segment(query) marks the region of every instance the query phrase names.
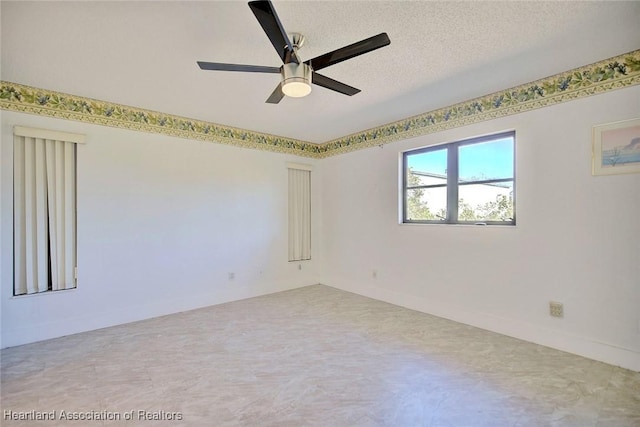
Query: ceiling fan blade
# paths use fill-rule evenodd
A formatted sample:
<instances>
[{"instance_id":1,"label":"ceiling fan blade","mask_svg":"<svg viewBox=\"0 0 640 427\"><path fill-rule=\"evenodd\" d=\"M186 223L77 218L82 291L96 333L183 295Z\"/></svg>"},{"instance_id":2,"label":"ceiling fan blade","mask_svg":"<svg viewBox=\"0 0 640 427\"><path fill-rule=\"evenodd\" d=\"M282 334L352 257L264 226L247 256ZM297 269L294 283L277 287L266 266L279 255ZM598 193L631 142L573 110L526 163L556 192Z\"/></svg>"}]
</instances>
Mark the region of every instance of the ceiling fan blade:
<instances>
[{"instance_id":1,"label":"ceiling fan blade","mask_svg":"<svg viewBox=\"0 0 640 427\"><path fill-rule=\"evenodd\" d=\"M354 95L362 91L361 90L350 86L320 74L313 72L312 75L312 83L343 94L350 96Z\"/></svg>"},{"instance_id":2,"label":"ceiling fan blade","mask_svg":"<svg viewBox=\"0 0 640 427\"><path fill-rule=\"evenodd\" d=\"M249 72L270 73L280 73L280 68L278 67L249 65L237 64L217 63L198 61L197 62L199 66L202 70L229 71Z\"/></svg>"},{"instance_id":3,"label":"ceiling fan blade","mask_svg":"<svg viewBox=\"0 0 640 427\"><path fill-rule=\"evenodd\" d=\"M265 32L283 62L284 63L291 62L300 63L292 47L292 44L280 21L275 9L270 0L249 1L249 6Z\"/></svg>"},{"instance_id":4,"label":"ceiling fan blade","mask_svg":"<svg viewBox=\"0 0 640 427\"><path fill-rule=\"evenodd\" d=\"M382 33L377 35L325 54L309 60L304 63L311 65L314 70L319 70L351 58L361 55L390 44L390 39L386 33Z\"/></svg>"},{"instance_id":5,"label":"ceiling fan blade","mask_svg":"<svg viewBox=\"0 0 640 427\"><path fill-rule=\"evenodd\" d=\"M284 95L281 88L281 82L275 89L266 101L266 103L277 104L283 99Z\"/></svg>"}]
</instances>

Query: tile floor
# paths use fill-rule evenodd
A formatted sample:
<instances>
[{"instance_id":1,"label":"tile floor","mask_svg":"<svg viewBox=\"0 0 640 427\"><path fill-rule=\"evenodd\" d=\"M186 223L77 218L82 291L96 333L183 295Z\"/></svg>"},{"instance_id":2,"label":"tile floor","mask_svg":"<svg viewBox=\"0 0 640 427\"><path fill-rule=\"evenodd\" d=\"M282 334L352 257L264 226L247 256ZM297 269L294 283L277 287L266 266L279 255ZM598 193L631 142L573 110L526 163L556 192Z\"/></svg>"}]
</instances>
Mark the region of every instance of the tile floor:
<instances>
[{"instance_id":1,"label":"tile floor","mask_svg":"<svg viewBox=\"0 0 640 427\"><path fill-rule=\"evenodd\" d=\"M367 426L640 426L640 373L633 372L323 286L318 285L3 350L1 355L1 426L10 426L280 426L362 427ZM10 420L11 416L47 416L54 419L39 421Z\"/></svg>"}]
</instances>

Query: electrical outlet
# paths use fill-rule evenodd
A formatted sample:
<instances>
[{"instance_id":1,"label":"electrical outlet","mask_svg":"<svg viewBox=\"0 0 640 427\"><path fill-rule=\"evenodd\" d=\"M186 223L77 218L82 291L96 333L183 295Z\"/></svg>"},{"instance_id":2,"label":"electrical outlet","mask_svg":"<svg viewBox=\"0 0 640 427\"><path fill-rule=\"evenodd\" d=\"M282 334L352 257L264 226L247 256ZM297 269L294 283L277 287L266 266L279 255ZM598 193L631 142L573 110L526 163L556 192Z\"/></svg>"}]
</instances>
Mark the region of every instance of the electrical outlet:
<instances>
[{"instance_id":1,"label":"electrical outlet","mask_svg":"<svg viewBox=\"0 0 640 427\"><path fill-rule=\"evenodd\" d=\"M564 317L563 303L551 301L549 304L549 311L551 316L553 317L557 317L561 318Z\"/></svg>"},{"instance_id":2,"label":"electrical outlet","mask_svg":"<svg viewBox=\"0 0 640 427\"><path fill-rule=\"evenodd\" d=\"M228 272L228 279L230 280L234 280L235 276L235 273L234 272L230 272L229 274Z\"/></svg>"},{"instance_id":3,"label":"electrical outlet","mask_svg":"<svg viewBox=\"0 0 640 427\"><path fill-rule=\"evenodd\" d=\"M300 264L298 264L298 270L302 270L302 265Z\"/></svg>"},{"instance_id":4,"label":"electrical outlet","mask_svg":"<svg viewBox=\"0 0 640 427\"><path fill-rule=\"evenodd\" d=\"M377 270L374 269L372 272L372 278L375 279L377 278L378 274Z\"/></svg>"}]
</instances>

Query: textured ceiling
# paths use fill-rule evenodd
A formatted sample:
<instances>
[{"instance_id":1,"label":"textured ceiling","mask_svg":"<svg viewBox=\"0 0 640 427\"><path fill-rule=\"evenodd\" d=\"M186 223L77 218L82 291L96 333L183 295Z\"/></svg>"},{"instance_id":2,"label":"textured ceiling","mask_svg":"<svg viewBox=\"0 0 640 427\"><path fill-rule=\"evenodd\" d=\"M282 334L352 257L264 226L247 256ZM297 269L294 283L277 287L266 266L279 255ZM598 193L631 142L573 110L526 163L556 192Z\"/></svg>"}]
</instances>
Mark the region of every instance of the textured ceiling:
<instances>
[{"instance_id":1,"label":"textured ceiling","mask_svg":"<svg viewBox=\"0 0 640 427\"><path fill-rule=\"evenodd\" d=\"M304 33L308 41L299 54L305 60L384 31L388 33L392 45L322 70L325 75L363 90L352 98L315 86L310 96L299 99L285 98L278 106L263 103L280 80L278 75L203 71L196 66L197 60L279 66L279 58L245 1L131 2L0 2L2 44L0 78L7 81L144 108L245 129L319 143L548 76L640 48L640 2L457 2L405 1L379 2L347 1L273 1L286 31Z\"/></svg>"}]
</instances>

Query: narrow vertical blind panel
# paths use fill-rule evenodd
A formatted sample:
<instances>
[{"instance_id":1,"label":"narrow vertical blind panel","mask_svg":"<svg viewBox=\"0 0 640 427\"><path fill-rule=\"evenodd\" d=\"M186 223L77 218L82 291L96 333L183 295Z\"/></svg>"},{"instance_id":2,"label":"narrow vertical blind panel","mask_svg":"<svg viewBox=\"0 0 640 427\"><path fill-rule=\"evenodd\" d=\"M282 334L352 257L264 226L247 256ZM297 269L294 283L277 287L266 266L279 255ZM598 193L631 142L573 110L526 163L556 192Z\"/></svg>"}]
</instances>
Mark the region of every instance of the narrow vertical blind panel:
<instances>
[{"instance_id":1,"label":"narrow vertical blind panel","mask_svg":"<svg viewBox=\"0 0 640 427\"><path fill-rule=\"evenodd\" d=\"M14 289L15 295L30 294L53 290L75 288L76 245L75 168L75 146L73 142L53 140L15 134L14 139Z\"/></svg>"},{"instance_id":2,"label":"narrow vertical blind panel","mask_svg":"<svg viewBox=\"0 0 640 427\"><path fill-rule=\"evenodd\" d=\"M73 168L75 161L74 156L75 152L73 143L47 140L46 145L47 161L48 207L50 251L51 257L51 284L52 290L68 289L74 287L75 251L75 174Z\"/></svg>"},{"instance_id":3,"label":"narrow vertical blind panel","mask_svg":"<svg viewBox=\"0 0 640 427\"><path fill-rule=\"evenodd\" d=\"M307 260L311 259L311 171L291 168L288 169L289 190L288 194L289 202L288 217L289 215L289 261L294 261Z\"/></svg>"}]
</instances>

